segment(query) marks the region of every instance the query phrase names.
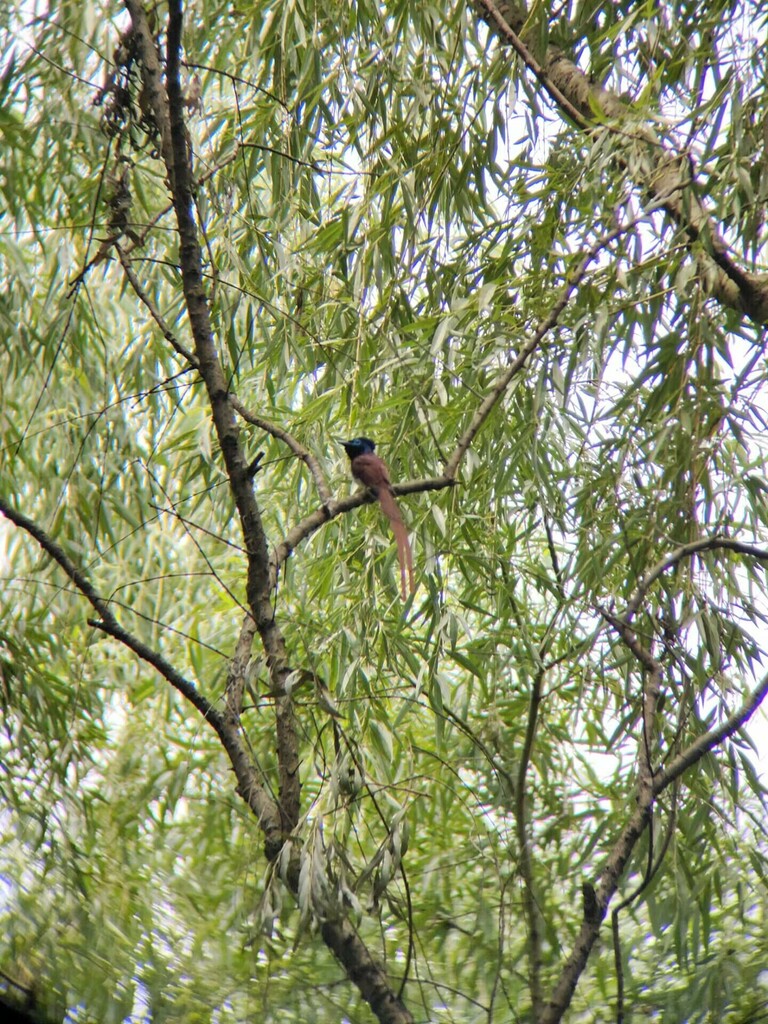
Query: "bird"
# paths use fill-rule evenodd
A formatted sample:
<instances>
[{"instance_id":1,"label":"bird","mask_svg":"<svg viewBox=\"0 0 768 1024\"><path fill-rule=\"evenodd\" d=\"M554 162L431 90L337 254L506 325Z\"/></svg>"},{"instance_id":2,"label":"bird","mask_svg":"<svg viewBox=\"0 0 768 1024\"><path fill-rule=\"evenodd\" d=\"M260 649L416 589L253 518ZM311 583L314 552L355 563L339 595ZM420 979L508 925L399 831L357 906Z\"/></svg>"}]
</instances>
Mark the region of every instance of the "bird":
<instances>
[{"instance_id":1,"label":"bird","mask_svg":"<svg viewBox=\"0 0 768 1024\"><path fill-rule=\"evenodd\" d=\"M401 592L403 601L407 601L406 578L406 569L411 595L415 590L412 556L407 530L400 514L394 495L387 467L381 458L375 454L375 442L366 437L358 437L341 443L350 459L350 466L353 477L370 490L379 500L382 510L389 520L396 541L401 574Z\"/></svg>"}]
</instances>

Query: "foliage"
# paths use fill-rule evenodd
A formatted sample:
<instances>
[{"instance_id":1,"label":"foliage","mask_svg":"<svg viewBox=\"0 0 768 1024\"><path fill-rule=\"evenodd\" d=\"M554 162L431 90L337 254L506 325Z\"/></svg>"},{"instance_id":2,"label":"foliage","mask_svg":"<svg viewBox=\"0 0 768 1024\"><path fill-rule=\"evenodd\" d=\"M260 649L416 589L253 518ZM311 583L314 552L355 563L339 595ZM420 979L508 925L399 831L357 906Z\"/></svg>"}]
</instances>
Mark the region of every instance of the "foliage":
<instances>
[{"instance_id":1,"label":"foliage","mask_svg":"<svg viewBox=\"0 0 768 1024\"><path fill-rule=\"evenodd\" d=\"M0 689L3 709L0 969L76 1020L516 1020L599 1020L633 1008L661 1021L758 1021L765 1005L765 790L745 723L764 696L768 507L764 477L766 108L764 6L734 3L465 5L195 1L184 9L182 99L174 98L172 65L154 96L145 40L172 54L177 0L131 18L114 4L58 4L2 11L0 230L2 398ZM352 491L339 438L375 436L412 532L420 588L404 608L393 541L380 509ZM182 113L190 149L193 234L184 220L184 175L172 118ZM384 967L377 992L365 988L365 951ZM295 814L289 795L295 749L302 789ZM317 696L328 686L343 717L332 719ZM362 943L344 960L343 926Z\"/></svg>"}]
</instances>

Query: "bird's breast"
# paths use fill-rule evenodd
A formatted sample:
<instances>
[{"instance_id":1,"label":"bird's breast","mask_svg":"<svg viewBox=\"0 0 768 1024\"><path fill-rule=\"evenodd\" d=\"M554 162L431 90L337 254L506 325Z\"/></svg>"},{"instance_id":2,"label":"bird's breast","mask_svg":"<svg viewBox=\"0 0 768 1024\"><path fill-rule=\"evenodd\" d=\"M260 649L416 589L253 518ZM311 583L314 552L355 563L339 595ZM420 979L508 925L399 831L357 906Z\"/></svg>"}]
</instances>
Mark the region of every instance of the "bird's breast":
<instances>
[{"instance_id":1,"label":"bird's breast","mask_svg":"<svg viewBox=\"0 0 768 1024\"><path fill-rule=\"evenodd\" d=\"M353 476L366 486L373 490L390 485L389 475L386 467L382 460L376 455L367 453L355 457L351 463L351 469Z\"/></svg>"}]
</instances>

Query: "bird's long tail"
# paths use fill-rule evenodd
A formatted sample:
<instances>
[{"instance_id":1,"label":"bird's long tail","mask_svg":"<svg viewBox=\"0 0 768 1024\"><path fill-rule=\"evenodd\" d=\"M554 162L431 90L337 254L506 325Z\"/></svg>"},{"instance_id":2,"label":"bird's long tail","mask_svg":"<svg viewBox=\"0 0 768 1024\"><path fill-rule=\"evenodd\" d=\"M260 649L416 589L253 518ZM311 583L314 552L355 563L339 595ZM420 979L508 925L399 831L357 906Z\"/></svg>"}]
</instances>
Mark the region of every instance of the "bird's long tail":
<instances>
[{"instance_id":1,"label":"bird's long tail","mask_svg":"<svg viewBox=\"0 0 768 1024\"><path fill-rule=\"evenodd\" d=\"M403 601L407 600L406 579L406 569L411 594L415 592L415 586L413 569L412 552L408 537L408 533L393 494L389 489L381 488L378 495L382 509L389 521L396 540L401 574L401 592Z\"/></svg>"}]
</instances>

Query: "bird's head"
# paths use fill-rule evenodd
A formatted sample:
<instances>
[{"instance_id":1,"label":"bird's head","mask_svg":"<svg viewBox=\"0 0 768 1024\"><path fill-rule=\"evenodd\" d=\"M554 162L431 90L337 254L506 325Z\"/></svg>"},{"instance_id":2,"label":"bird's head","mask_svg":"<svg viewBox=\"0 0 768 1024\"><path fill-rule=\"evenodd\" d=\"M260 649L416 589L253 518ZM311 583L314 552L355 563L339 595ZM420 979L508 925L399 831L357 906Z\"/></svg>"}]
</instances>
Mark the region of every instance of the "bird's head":
<instances>
[{"instance_id":1,"label":"bird's head","mask_svg":"<svg viewBox=\"0 0 768 1024\"><path fill-rule=\"evenodd\" d=\"M359 455L373 453L376 447L374 441L366 437L358 437L348 441L342 441L341 443L350 459L353 459Z\"/></svg>"}]
</instances>

